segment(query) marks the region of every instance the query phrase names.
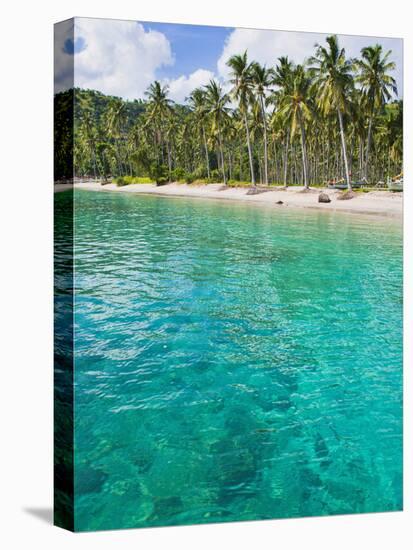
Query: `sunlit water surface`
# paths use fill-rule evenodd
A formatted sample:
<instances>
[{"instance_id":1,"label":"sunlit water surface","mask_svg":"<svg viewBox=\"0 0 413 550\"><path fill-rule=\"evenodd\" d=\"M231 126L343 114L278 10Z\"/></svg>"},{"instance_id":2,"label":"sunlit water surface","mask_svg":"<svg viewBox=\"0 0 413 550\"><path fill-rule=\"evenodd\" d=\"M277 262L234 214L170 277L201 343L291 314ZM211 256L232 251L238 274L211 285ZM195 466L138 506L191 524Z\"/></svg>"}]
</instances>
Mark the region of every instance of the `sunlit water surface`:
<instances>
[{"instance_id":1,"label":"sunlit water surface","mask_svg":"<svg viewBox=\"0 0 413 550\"><path fill-rule=\"evenodd\" d=\"M402 507L402 236L400 223L368 217L270 208L221 202L75 191L75 525L78 530L87 530L397 510Z\"/></svg>"}]
</instances>

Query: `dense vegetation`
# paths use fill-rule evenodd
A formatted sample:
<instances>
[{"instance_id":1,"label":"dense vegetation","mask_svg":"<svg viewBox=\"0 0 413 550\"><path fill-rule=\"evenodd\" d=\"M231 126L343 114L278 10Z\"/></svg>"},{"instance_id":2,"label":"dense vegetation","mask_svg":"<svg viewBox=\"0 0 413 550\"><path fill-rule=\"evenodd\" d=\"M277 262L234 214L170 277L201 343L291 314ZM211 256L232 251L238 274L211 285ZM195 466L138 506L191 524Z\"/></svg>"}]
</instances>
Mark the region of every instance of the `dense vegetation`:
<instances>
[{"instance_id":1,"label":"dense vegetation","mask_svg":"<svg viewBox=\"0 0 413 550\"><path fill-rule=\"evenodd\" d=\"M213 79L207 86L193 90L184 105L174 104L168 96L169 88L156 81L147 90L145 100L126 101L94 91L77 89L57 94L55 101L56 139L56 178L71 177L73 172L69 159L73 151L75 176L117 177L120 184L154 180L160 183L168 181L243 182L271 184L319 184L331 179L344 179L350 188L352 181L359 180L376 183L400 172L402 168L402 131L403 103L397 99L396 83L389 73L395 68L389 60L391 52L383 52L381 45L363 48L358 59L348 59L335 36L329 36L324 45L317 45L313 56L301 65L296 65L286 57L279 58L273 67L266 67L248 59L247 52L229 58L230 82L223 84ZM70 128L70 118L74 111L74 129Z\"/></svg>"}]
</instances>

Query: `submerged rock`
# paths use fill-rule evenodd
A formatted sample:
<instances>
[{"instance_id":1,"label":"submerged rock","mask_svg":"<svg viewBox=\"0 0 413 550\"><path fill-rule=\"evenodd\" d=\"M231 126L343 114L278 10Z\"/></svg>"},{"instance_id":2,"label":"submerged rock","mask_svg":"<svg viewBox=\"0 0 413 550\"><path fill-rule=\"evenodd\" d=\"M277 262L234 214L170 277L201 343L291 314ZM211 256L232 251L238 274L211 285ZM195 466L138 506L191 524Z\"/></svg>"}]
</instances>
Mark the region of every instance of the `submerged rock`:
<instances>
[{"instance_id":1,"label":"submerged rock","mask_svg":"<svg viewBox=\"0 0 413 550\"><path fill-rule=\"evenodd\" d=\"M83 466L78 469L76 473L76 478L75 482L76 486L76 491L80 494L84 494L97 493L101 491L104 484L107 478L107 474L101 471L88 466Z\"/></svg>"},{"instance_id":2,"label":"submerged rock","mask_svg":"<svg viewBox=\"0 0 413 550\"><path fill-rule=\"evenodd\" d=\"M331 201L331 200L328 194L326 193L321 192L318 197L318 202L321 203L330 203Z\"/></svg>"},{"instance_id":3,"label":"submerged rock","mask_svg":"<svg viewBox=\"0 0 413 550\"><path fill-rule=\"evenodd\" d=\"M182 512L183 508L183 502L180 496L175 496L163 497L165 498L160 497L155 500L153 515L156 518L164 519L166 518L170 518Z\"/></svg>"}]
</instances>

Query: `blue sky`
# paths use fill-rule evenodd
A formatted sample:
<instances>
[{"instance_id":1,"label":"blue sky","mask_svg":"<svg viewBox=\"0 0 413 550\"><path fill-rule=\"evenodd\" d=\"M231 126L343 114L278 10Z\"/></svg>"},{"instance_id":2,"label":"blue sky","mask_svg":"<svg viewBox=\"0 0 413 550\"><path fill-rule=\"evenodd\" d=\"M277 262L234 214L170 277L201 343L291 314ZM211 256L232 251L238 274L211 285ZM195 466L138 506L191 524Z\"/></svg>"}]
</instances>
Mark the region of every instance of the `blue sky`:
<instances>
[{"instance_id":1,"label":"blue sky","mask_svg":"<svg viewBox=\"0 0 413 550\"><path fill-rule=\"evenodd\" d=\"M278 57L286 55L299 64L314 53L314 44L325 42L326 34L252 29L243 29L162 23L84 18L77 18L56 25L55 83L57 92L70 85L70 65L74 59L75 69L75 85L130 99L143 98L145 91L151 82L156 79L169 86L172 99L182 103L195 87L204 85L212 78L216 78L224 84L228 79L228 69L225 63L231 55L247 50L250 58L268 66L275 64ZM361 36L339 35L339 41L349 57L358 56L362 47L378 43L382 44L384 51L392 50L392 58L398 67L394 73L399 89L399 98L403 95L402 55L402 40L395 38L382 38Z\"/></svg>"},{"instance_id":2,"label":"blue sky","mask_svg":"<svg viewBox=\"0 0 413 550\"><path fill-rule=\"evenodd\" d=\"M222 51L226 39L234 29L225 27L215 27L188 25L181 25L165 23L143 23L144 28L158 31L164 34L168 39L171 45L175 61L174 65L160 68L157 72L158 78L176 78L183 74L190 74L202 67L212 72L216 70L216 62Z\"/></svg>"}]
</instances>

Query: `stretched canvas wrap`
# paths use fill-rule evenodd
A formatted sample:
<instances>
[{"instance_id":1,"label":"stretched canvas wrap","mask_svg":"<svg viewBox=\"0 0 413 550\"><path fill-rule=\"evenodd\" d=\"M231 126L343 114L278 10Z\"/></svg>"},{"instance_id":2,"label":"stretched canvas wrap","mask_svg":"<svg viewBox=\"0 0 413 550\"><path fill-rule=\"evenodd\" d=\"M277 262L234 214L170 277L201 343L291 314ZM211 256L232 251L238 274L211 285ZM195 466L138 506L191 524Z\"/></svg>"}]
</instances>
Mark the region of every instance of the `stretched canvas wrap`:
<instances>
[{"instance_id":1,"label":"stretched canvas wrap","mask_svg":"<svg viewBox=\"0 0 413 550\"><path fill-rule=\"evenodd\" d=\"M73 531L84 531L402 510L402 318L403 84L401 39L78 18L55 25L55 524Z\"/></svg>"}]
</instances>

